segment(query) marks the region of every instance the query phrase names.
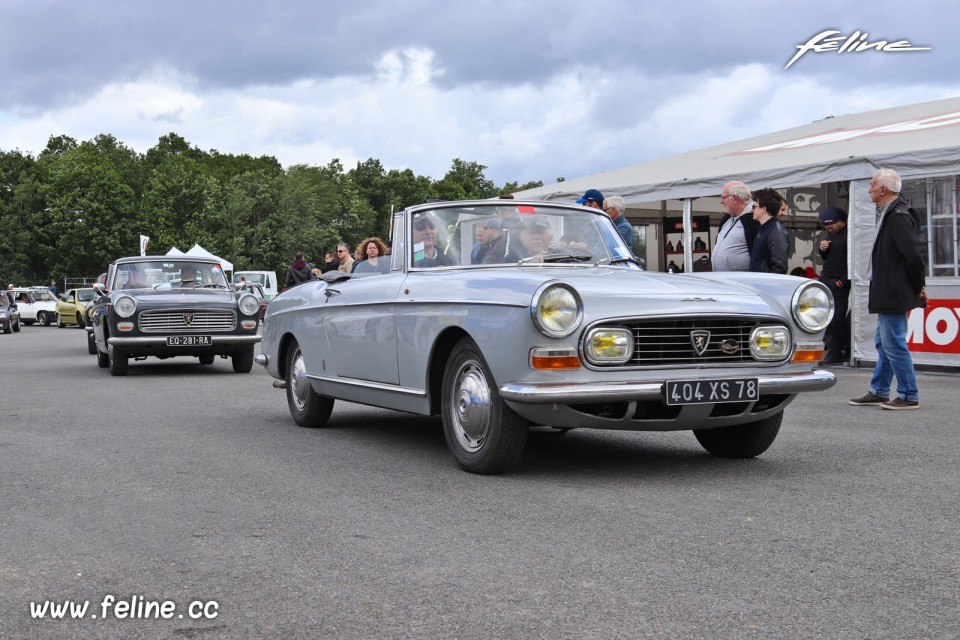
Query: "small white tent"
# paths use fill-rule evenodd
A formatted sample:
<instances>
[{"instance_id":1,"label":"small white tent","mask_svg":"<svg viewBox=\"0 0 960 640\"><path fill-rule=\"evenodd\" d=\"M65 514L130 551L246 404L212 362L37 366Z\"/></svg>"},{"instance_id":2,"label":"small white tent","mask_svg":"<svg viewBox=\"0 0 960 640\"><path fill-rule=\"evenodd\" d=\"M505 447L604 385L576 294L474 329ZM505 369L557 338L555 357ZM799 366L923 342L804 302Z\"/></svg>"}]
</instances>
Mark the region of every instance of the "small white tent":
<instances>
[{"instance_id":1,"label":"small white tent","mask_svg":"<svg viewBox=\"0 0 960 640\"><path fill-rule=\"evenodd\" d=\"M216 260L221 264L221 268L226 272L233 273L233 265L232 263L209 252L198 244L196 244L183 255L191 256L212 258Z\"/></svg>"}]
</instances>

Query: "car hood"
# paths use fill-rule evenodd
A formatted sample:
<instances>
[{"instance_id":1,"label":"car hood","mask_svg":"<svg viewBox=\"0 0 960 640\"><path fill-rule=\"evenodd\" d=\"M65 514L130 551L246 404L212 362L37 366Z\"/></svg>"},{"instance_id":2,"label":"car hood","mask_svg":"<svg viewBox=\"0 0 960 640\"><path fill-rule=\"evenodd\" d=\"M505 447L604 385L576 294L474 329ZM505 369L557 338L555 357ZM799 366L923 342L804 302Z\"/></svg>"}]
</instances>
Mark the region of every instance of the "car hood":
<instances>
[{"instance_id":1,"label":"car hood","mask_svg":"<svg viewBox=\"0 0 960 640\"><path fill-rule=\"evenodd\" d=\"M757 315L781 315L789 313L779 301L789 297L805 281L800 278L770 274L740 273L665 274L610 267L576 267L524 267L507 273L500 269L464 271L451 282L444 282L442 287L413 285L414 298L425 299L445 298L453 301L465 297L469 300L495 300L508 304L527 305L538 288L548 282L561 282L571 285L581 297L587 310L602 310L603 314L620 316L665 313L673 315L715 313ZM431 285L431 277L422 284Z\"/></svg>"},{"instance_id":2,"label":"car hood","mask_svg":"<svg viewBox=\"0 0 960 640\"><path fill-rule=\"evenodd\" d=\"M204 304L221 305L232 304L236 298L234 292L222 289L196 289L190 290L170 289L162 290L129 290L112 292L113 300L122 295L127 295L135 299L139 303L149 306L177 306L187 304Z\"/></svg>"}]
</instances>

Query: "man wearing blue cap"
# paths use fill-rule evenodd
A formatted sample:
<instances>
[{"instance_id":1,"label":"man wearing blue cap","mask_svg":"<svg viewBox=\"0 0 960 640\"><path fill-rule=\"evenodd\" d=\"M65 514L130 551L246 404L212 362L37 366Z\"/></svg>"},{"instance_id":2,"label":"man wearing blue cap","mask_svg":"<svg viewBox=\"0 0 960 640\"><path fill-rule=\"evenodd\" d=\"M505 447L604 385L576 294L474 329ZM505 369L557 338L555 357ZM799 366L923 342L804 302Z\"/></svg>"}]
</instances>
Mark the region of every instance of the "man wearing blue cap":
<instances>
[{"instance_id":1,"label":"man wearing blue cap","mask_svg":"<svg viewBox=\"0 0 960 640\"><path fill-rule=\"evenodd\" d=\"M576 201L577 203L585 206L602 210L604 199L603 193L596 189L588 189L581 198Z\"/></svg>"},{"instance_id":2,"label":"man wearing blue cap","mask_svg":"<svg viewBox=\"0 0 960 640\"><path fill-rule=\"evenodd\" d=\"M818 250L824 261L820 281L829 288L833 295L835 303L835 313L825 332L824 339L826 352L820 365L838 364L849 358L850 346L850 333L847 315L850 289L847 266L847 230L846 223L847 215L844 210L836 207L827 207L820 214L820 223L826 233L819 243Z\"/></svg>"}]
</instances>

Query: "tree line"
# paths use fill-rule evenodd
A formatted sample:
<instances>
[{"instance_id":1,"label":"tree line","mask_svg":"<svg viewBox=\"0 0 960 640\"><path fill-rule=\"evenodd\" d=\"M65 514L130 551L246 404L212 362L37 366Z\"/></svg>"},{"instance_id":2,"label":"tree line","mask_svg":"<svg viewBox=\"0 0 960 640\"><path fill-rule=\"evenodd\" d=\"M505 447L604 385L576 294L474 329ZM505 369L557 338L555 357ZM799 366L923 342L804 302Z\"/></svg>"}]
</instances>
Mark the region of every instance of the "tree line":
<instances>
[{"instance_id":1,"label":"tree line","mask_svg":"<svg viewBox=\"0 0 960 640\"><path fill-rule=\"evenodd\" d=\"M387 169L373 157L346 171L338 159L324 166L292 165L285 170L274 157L224 154L197 149L176 133L169 133L145 153L135 152L111 135L103 134L83 143L67 136L54 136L36 157L17 151L0 151L0 283L39 284L64 277L96 276L115 258L139 254L139 235L150 236L148 254L164 254L174 246L185 252L196 243L233 263L235 269L275 270L282 275L297 249L316 262L342 241L353 245L372 235L387 236L391 212L432 199L453 200L493 197L501 193L542 186L542 181L498 186L484 176L485 165L455 159L443 179L435 180L409 170Z\"/></svg>"}]
</instances>

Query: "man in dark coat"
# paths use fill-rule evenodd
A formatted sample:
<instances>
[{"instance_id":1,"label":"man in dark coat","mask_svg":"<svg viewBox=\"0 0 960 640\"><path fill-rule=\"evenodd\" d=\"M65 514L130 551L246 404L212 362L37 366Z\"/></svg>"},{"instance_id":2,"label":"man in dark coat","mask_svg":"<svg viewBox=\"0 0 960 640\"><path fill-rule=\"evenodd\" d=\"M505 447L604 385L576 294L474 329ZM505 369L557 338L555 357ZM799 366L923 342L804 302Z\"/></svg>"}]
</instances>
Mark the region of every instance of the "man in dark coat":
<instances>
[{"instance_id":1,"label":"man in dark coat","mask_svg":"<svg viewBox=\"0 0 960 640\"><path fill-rule=\"evenodd\" d=\"M847 265L847 214L843 209L835 207L827 207L820 214L820 224L826 232L818 244L818 251L824 262L819 280L833 293L835 309L834 316L824 334L825 352L821 365L842 363L849 357L850 345L850 329L847 314L849 305L850 283Z\"/></svg>"},{"instance_id":2,"label":"man in dark coat","mask_svg":"<svg viewBox=\"0 0 960 640\"><path fill-rule=\"evenodd\" d=\"M288 288L312 279L310 271L310 266L305 262L302 250L295 253L295 260L288 268L286 279L286 287Z\"/></svg>"},{"instance_id":3,"label":"man in dark coat","mask_svg":"<svg viewBox=\"0 0 960 640\"><path fill-rule=\"evenodd\" d=\"M914 367L906 342L908 311L926 305L925 271L918 240L920 217L900 196L901 180L897 173L888 169L880 169L872 179L869 192L877 210L877 233L871 257L868 307L869 313L878 315L875 341L878 357L871 384L870 392L860 398L851 399L850 403L857 406L878 405L887 410L919 409L919 397ZM889 399L893 375L897 377L897 393L895 398Z\"/></svg>"},{"instance_id":4,"label":"man in dark coat","mask_svg":"<svg viewBox=\"0 0 960 640\"><path fill-rule=\"evenodd\" d=\"M775 189L766 188L758 191L754 195L755 202L752 212L752 218L761 226L755 237L750 254L749 270L754 272L786 274L789 255L789 239L787 230L778 219L778 213L784 200Z\"/></svg>"}]
</instances>

